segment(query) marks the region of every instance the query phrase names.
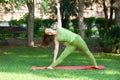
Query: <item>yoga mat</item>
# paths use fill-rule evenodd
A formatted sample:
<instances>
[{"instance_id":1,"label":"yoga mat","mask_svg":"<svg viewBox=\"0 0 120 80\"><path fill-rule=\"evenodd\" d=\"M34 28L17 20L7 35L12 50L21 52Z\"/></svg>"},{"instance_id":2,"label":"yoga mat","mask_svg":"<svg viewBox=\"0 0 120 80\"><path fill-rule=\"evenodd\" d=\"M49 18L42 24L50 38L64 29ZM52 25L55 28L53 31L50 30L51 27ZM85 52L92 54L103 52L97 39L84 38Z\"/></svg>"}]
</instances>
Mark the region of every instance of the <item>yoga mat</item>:
<instances>
[{"instance_id":1,"label":"yoga mat","mask_svg":"<svg viewBox=\"0 0 120 80\"><path fill-rule=\"evenodd\" d=\"M60 70L89 70L96 69L94 66L57 66L53 69L57 70L55 69ZM46 68L46 66L33 66L32 65L31 70L45 70ZM98 69L99 70L105 69L105 66L98 66L97 70Z\"/></svg>"}]
</instances>

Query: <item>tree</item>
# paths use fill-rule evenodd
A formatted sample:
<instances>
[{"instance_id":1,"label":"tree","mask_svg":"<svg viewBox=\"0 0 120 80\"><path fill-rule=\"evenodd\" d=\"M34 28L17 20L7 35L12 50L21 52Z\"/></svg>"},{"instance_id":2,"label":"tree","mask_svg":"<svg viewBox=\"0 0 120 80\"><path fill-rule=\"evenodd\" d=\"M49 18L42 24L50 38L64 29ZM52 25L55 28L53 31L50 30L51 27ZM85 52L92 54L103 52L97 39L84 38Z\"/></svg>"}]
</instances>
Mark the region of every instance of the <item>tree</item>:
<instances>
[{"instance_id":1,"label":"tree","mask_svg":"<svg viewBox=\"0 0 120 80\"><path fill-rule=\"evenodd\" d=\"M120 1L118 0L113 0L114 2L112 7L115 9L115 23L116 25L120 25Z\"/></svg>"},{"instance_id":2,"label":"tree","mask_svg":"<svg viewBox=\"0 0 120 80\"><path fill-rule=\"evenodd\" d=\"M27 4L28 10L29 11L28 18L28 46L32 46L33 48L34 44L33 36L34 30L33 32L34 28L33 30L34 26L34 0L5 0L1 1L1 2L8 5L9 3L11 6L10 10L11 9L15 8L19 8L24 5Z\"/></svg>"},{"instance_id":3,"label":"tree","mask_svg":"<svg viewBox=\"0 0 120 80\"><path fill-rule=\"evenodd\" d=\"M34 36L33 38L34 30L34 0L25 0L26 3L29 11L28 16L28 46L33 47L34 45Z\"/></svg>"},{"instance_id":4,"label":"tree","mask_svg":"<svg viewBox=\"0 0 120 80\"><path fill-rule=\"evenodd\" d=\"M68 25L70 21L70 16L74 15L74 6L72 4L72 0L61 0L61 10L60 8L61 12L62 19L63 27L68 28L69 28L69 25ZM66 5L67 5L67 6L66 7Z\"/></svg>"},{"instance_id":5,"label":"tree","mask_svg":"<svg viewBox=\"0 0 120 80\"><path fill-rule=\"evenodd\" d=\"M113 25L112 23L113 15L114 11L115 13L115 24L120 25L120 7L119 9L120 5L120 0L97 0L100 1L102 3L104 10L105 17L106 21L106 27L107 29ZM110 16L107 14L110 12ZM108 11L109 9L110 11Z\"/></svg>"},{"instance_id":6,"label":"tree","mask_svg":"<svg viewBox=\"0 0 120 80\"><path fill-rule=\"evenodd\" d=\"M78 6L78 19L79 31L81 32L79 32L82 38L84 38L84 32L83 27L84 29L83 18L83 10L84 4L84 0L77 0Z\"/></svg>"},{"instance_id":7,"label":"tree","mask_svg":"<svg viewBox=\"0 0 120 80\"><path fill-rule=\"evenodd\" d=\"M1 2L0 0L0 4L5 13L7 13L11 11L13 14L14 10L14 2L7 0L2 0Z\"/></svg>"},{"instance_id":8,"label":"tree","mask_svg":"<svg viewBox=\"0 0 120 80\"><path fill-rule=\"evenodd\" d=\"M34 45L34 36L33 38L34 30L34 3L35 5L34 0L12 0L12 2L14 2L16 7L20 7L26 4L28 8L28 26L27 24L28 28L28 45L29 47L33 47Z\"/></svg>"},{"instance_id":9,"label":"tree","mask_svg":"<svg viewBox=\"0 0 120 80\"><path fill-rule=\"evenodd\" d=\"M68 20L70 20L70 16L76 16L76 17L78 20L78 26L76 27L74 27L74 32L79 33L83 38L84 36L84 32L83 27L84 29L83 25L84 27L83 22L83 12L84 0L68 0L70 1L66 0L61 0L61 11L63 24L64 28L66 25L67 24L71 21ZM67 28L69 28L68 26Z\"/></svg>"},{"instance_id":10,"label":"tree","mask_svg":"<svg viewBox=\"0 0 120 80\"><path fill-rule=\"evenodd\" d=\"M50 18L55 18L55 7L54 6L55 0L42 0L39 2L40 8L39 6L40 11L40 15L41 14L43 19L45 18L42 16L48 16L48 14Z\"/></svg>"},{"instance_id":11,"label":"tree","mask_svg":"<svg viewBox=\"0 0 120 80\"><path fill-rule=\"evenodd\" d=\"M106 25L105 23L106 27L104 28L109 29L109 26L110 28L113 24L112 25L113 14L113 10L114 10L112 6L114 1L115 0L100 0L101 4L103 5L103 9L105 17L106 23L105 21ZM110 11L110 15L109 13ZM109 14L109 15L108 16L108 14Z\"/></svg>"}]
</instances>

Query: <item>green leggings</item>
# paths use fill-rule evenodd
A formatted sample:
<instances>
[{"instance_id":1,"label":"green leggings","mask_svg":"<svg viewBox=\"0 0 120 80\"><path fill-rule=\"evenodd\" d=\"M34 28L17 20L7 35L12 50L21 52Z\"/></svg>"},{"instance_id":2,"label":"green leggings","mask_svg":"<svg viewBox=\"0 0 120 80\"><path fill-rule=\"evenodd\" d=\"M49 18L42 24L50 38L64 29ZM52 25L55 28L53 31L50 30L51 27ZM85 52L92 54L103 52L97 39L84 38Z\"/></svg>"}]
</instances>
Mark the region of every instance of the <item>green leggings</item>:
<instances>
[{"instance_id":1,"label":"green leggings","mask_svg":"<svg viewBox=\"0 0 120 80\"><path fill-rule=\"evenodd\" d=\"M86 54L94 66L98 66L97 65L96 61L94 57L88 48L84 40L79 36L74 39L76 40L71 41L73 42L68 45L67 46L65 49L61 54L56 61L55 65L54 63L53 63L49 66L54 67L61 63L67 56L73 52L76 48L80 48L82 51L82 52Z\"/></svg>"}]
</instances>

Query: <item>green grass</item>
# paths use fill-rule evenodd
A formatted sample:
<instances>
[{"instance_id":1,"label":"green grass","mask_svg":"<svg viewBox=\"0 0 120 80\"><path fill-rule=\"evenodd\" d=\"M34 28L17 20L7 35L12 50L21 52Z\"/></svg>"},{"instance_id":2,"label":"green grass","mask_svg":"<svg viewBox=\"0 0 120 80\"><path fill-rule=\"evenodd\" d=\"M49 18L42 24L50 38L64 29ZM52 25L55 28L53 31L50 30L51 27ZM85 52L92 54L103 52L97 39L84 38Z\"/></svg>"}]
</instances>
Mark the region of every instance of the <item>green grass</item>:
<instances>
[{"instance_id":1,"label":"green grass","mask_svg":"<svg viewBox=\"0 0 120 80\"><path fill-rule=\"evenodd\" d=\"M53 50L51 49L33 48L30 48L22 47L20 48L16 48L5 50L0 51L0 80L119 80L120 78L120 54L114 54L100 53L94 54L95 57L97 61L98 65L103 65L107 67L106 69L102 70L30 70L31 66L47 66L51 63L53 55ZM78 51L76 51L66 58L60 65L91 65L90 61L87 58L84 54Z\"/></svg>"}]
</instances>

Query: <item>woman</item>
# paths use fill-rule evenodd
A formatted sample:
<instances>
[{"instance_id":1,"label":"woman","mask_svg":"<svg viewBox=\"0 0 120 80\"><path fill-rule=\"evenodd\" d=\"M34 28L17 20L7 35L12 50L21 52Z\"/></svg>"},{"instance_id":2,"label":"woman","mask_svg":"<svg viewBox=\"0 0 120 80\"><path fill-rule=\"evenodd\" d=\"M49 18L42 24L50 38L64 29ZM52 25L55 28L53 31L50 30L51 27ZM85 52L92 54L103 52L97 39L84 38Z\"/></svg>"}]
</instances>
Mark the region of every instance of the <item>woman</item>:
<instances>
[{"instance_id":1,"label":"woman","mask_svg":"<svg viewBox=\"0 0 120 80\"><path fill-rule=\"evenodd\" d=\"M95 67L96 68L97 68L97 64L94 57L90 51L89 50L85 42L80 36L80 35L74 33L66 29L62 28L61 18L60 16L60 12L59 7L60 9L60 4L58 3L56 7L57 8L58 24L56 30L50 29L52 28L46 28L44 33L42 42L42 46L47 47L50 45L50 41L51 43L54 39L55 45L54 52L54 56L53 61L49 67L46 68L49 69L54 69L54 67L61 63L65 58L77 48L80 48L88 57ZM68 44L65 49L58 58L57 57L58 53L59 49L59 41L62 41L67 43ZM56 59L57 58L57 61Z\"/></svg>"}]
</instances>

